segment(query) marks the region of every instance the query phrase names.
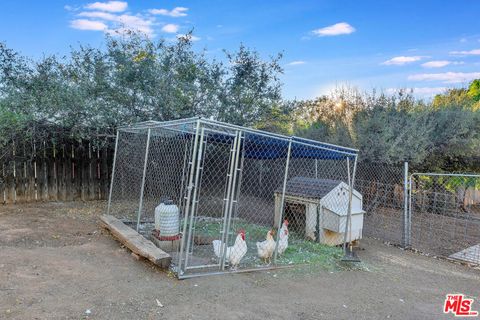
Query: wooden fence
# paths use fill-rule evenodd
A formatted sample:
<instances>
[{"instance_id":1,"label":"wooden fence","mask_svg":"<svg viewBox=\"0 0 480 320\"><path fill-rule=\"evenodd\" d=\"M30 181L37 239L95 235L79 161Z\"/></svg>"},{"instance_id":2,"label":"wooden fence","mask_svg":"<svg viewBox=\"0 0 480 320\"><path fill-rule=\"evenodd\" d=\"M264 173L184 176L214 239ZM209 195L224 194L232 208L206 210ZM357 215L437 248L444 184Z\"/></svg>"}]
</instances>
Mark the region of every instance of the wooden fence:
<instances>
[{"instance_id":1,"label":"wooden fence","mask_svg":"<svg viewBox=\"0 0 480 320\"><path fill-rule=\"evenodd\" d=\"M1 163L0 198L4 204L40 201L62 201L85 200L108 199L108 194L113 156L112 139L107 137L101 144L97 143L72 141L50 142L45 141L30 143L17 143L13 142L3 154L5 155Z\"/></svg>"}]
</instances>

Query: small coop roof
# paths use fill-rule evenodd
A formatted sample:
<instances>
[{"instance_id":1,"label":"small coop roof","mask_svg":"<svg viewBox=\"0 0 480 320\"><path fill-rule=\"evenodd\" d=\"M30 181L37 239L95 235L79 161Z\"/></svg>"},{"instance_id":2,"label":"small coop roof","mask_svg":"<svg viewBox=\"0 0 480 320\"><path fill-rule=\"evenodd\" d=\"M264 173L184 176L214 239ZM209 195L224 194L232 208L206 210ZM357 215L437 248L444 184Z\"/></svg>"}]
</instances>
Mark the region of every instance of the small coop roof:
<instances>
[{"instance_id":1,"label":"small coop roof","mask_svg":"<svg viewBox=\"0 0 480 320\"><path fill-rule=\"evenodd\" d=\"M318 179L314 178L302 177L298 176L291 179L287 181L286 186L286 190L285 194L290 196L301 197L316 199L321 199L325 196L342 182L337 180L325 179ZM276 193L282 193L283 189L284 188L280 187L275 190Z\"/></svg>"}]
</instances>

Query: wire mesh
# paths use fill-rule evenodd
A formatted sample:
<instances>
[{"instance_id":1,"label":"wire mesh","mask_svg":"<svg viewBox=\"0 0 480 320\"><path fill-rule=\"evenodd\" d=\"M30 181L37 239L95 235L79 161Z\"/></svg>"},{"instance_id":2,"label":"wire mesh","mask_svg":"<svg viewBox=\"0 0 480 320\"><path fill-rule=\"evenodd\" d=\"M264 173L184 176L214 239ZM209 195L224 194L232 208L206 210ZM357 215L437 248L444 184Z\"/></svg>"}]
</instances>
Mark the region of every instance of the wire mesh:
<instances>
[{"instance_id":1,"label":"wire mesh","mask_svg":"<svg viewBox=\"0 0 480 320\"><path fill-rule=\"evenodd\" d=\"M418 250L436 255L457 259L476 264L480 264L480 175L445 174L423 173L415 173L411 177L410 217L411 223L411 246Z\"/></svg>"},{"instance_id":2,"label":"wire mesh","mask_svg":"<svg viewBox=\"0 0 480 320\"><path fill-rule=\"evenodd\" d=\"M136 227L138 231L173 257L173 269L180 277L215 272L260 269L325 259L325 247L343 245L347 218L350 187L356 155L354 150L296 138L292 138L207 120L193 119L168 123L148 122L119 130L110 204L110 212ZM363 225L362 196L356 190L353 194L351 227L346 239L350 242L361 238Z\"/></svg>"},{"instance_id":3,"label":"wire mesh","mask_svg":"<svg viewBox=\"0 0 480 320\"><path fill-rule=\"evenodd\" d=\"M148 133L146 129L142 129L128 132L124 131L119 131L115 158L115 165L109 202L109 213L113 213L116 217L127 223L133 223L137 219L141 193L140 194L143 172L143 166L145 159L145 152L147 141Z\"/></svg>"},{"instance_id":4,"label":"wire mesh","mask_svg":"<svg viewBox=\"0 0 480 320\"><path fill-rule=\"evenodd\" d=\"M360 162L357 169L355 187L363 195L363 207L366 212L364 223L364 235L395 244L409 247L428 254L457 259L472 263L479 264L480 246L480 193L479 189L480 179L479 175L440 173L424 173L411 175L411 181L405 181L404 167L400 165L393 165L364 163ZM407 189L409 182L411 191Z\"/></svg>"},{"instance_id":5,"label":"wire mesh","mask_svg":"<svg viewBox=\"0 0 480 320\"><path fill-rule=\"evenodd\" d=\"M380 239L394 244L403 245L404 241L403 236L404 231L405 193L404 166L395 164L391 165L375 163L360 162L357 169L355 183L355 187L363 196L363 208L366 212L365 217L365 236Z\"/></svg>"}]
</instances>

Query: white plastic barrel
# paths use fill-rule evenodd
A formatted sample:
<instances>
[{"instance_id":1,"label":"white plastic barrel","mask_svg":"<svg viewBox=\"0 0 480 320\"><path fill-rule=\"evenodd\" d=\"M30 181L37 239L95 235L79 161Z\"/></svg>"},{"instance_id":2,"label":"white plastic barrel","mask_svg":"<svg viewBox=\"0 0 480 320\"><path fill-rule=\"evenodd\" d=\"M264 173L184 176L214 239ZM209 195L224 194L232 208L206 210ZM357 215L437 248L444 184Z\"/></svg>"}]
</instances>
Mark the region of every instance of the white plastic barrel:
<instances>
[{"instance_id":1,"label":"white plastic barrel","mask_svg":"<svg viewBox=\"0 0 480 320\"><path fill-rule=\"evenodd\" d=\"M172 200L166 200L155 208L155 229L159 230L160 236L175 236L179 234L179 208L174 204Z\"/></svg>"}]
</instances>

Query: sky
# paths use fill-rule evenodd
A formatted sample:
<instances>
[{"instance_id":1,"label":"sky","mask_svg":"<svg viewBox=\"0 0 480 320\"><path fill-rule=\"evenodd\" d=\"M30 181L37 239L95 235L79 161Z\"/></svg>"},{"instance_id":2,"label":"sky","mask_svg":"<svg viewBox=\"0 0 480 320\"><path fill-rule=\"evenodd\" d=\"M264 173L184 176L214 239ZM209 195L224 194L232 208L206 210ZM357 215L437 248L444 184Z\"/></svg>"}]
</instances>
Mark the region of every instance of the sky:
<instances>
[{"instance_id":1,"label":"sky","mask_svg":"<svg viewBox=\"0 0 480 320\"><path fill-rule=\"evenodd\" d=\"M346 85L369 91L374 89L392 93L399 89L413 88L416 95L426 99L448 88L464 86L473 79L480 77L480 1L460 0L342 1L338 0L260 1L241 0L177 1L144 0L140 1L71 1L67 0L35 1L17 0L0 2L0 41L27 56L38 58L52 54L65 55L73 47L86 43L98 47L104 46L104 33L121 33L124 27L139 30L153 39L172 39L193 29L196 50L205 50L209 56L220 60L224 59L223 49L234 52L241 43L259 52L264 59L282 52L284 73L282 77L284 97L290 99L309 99L329 92L336 87Z\"/></svg>"}]
</instances>

